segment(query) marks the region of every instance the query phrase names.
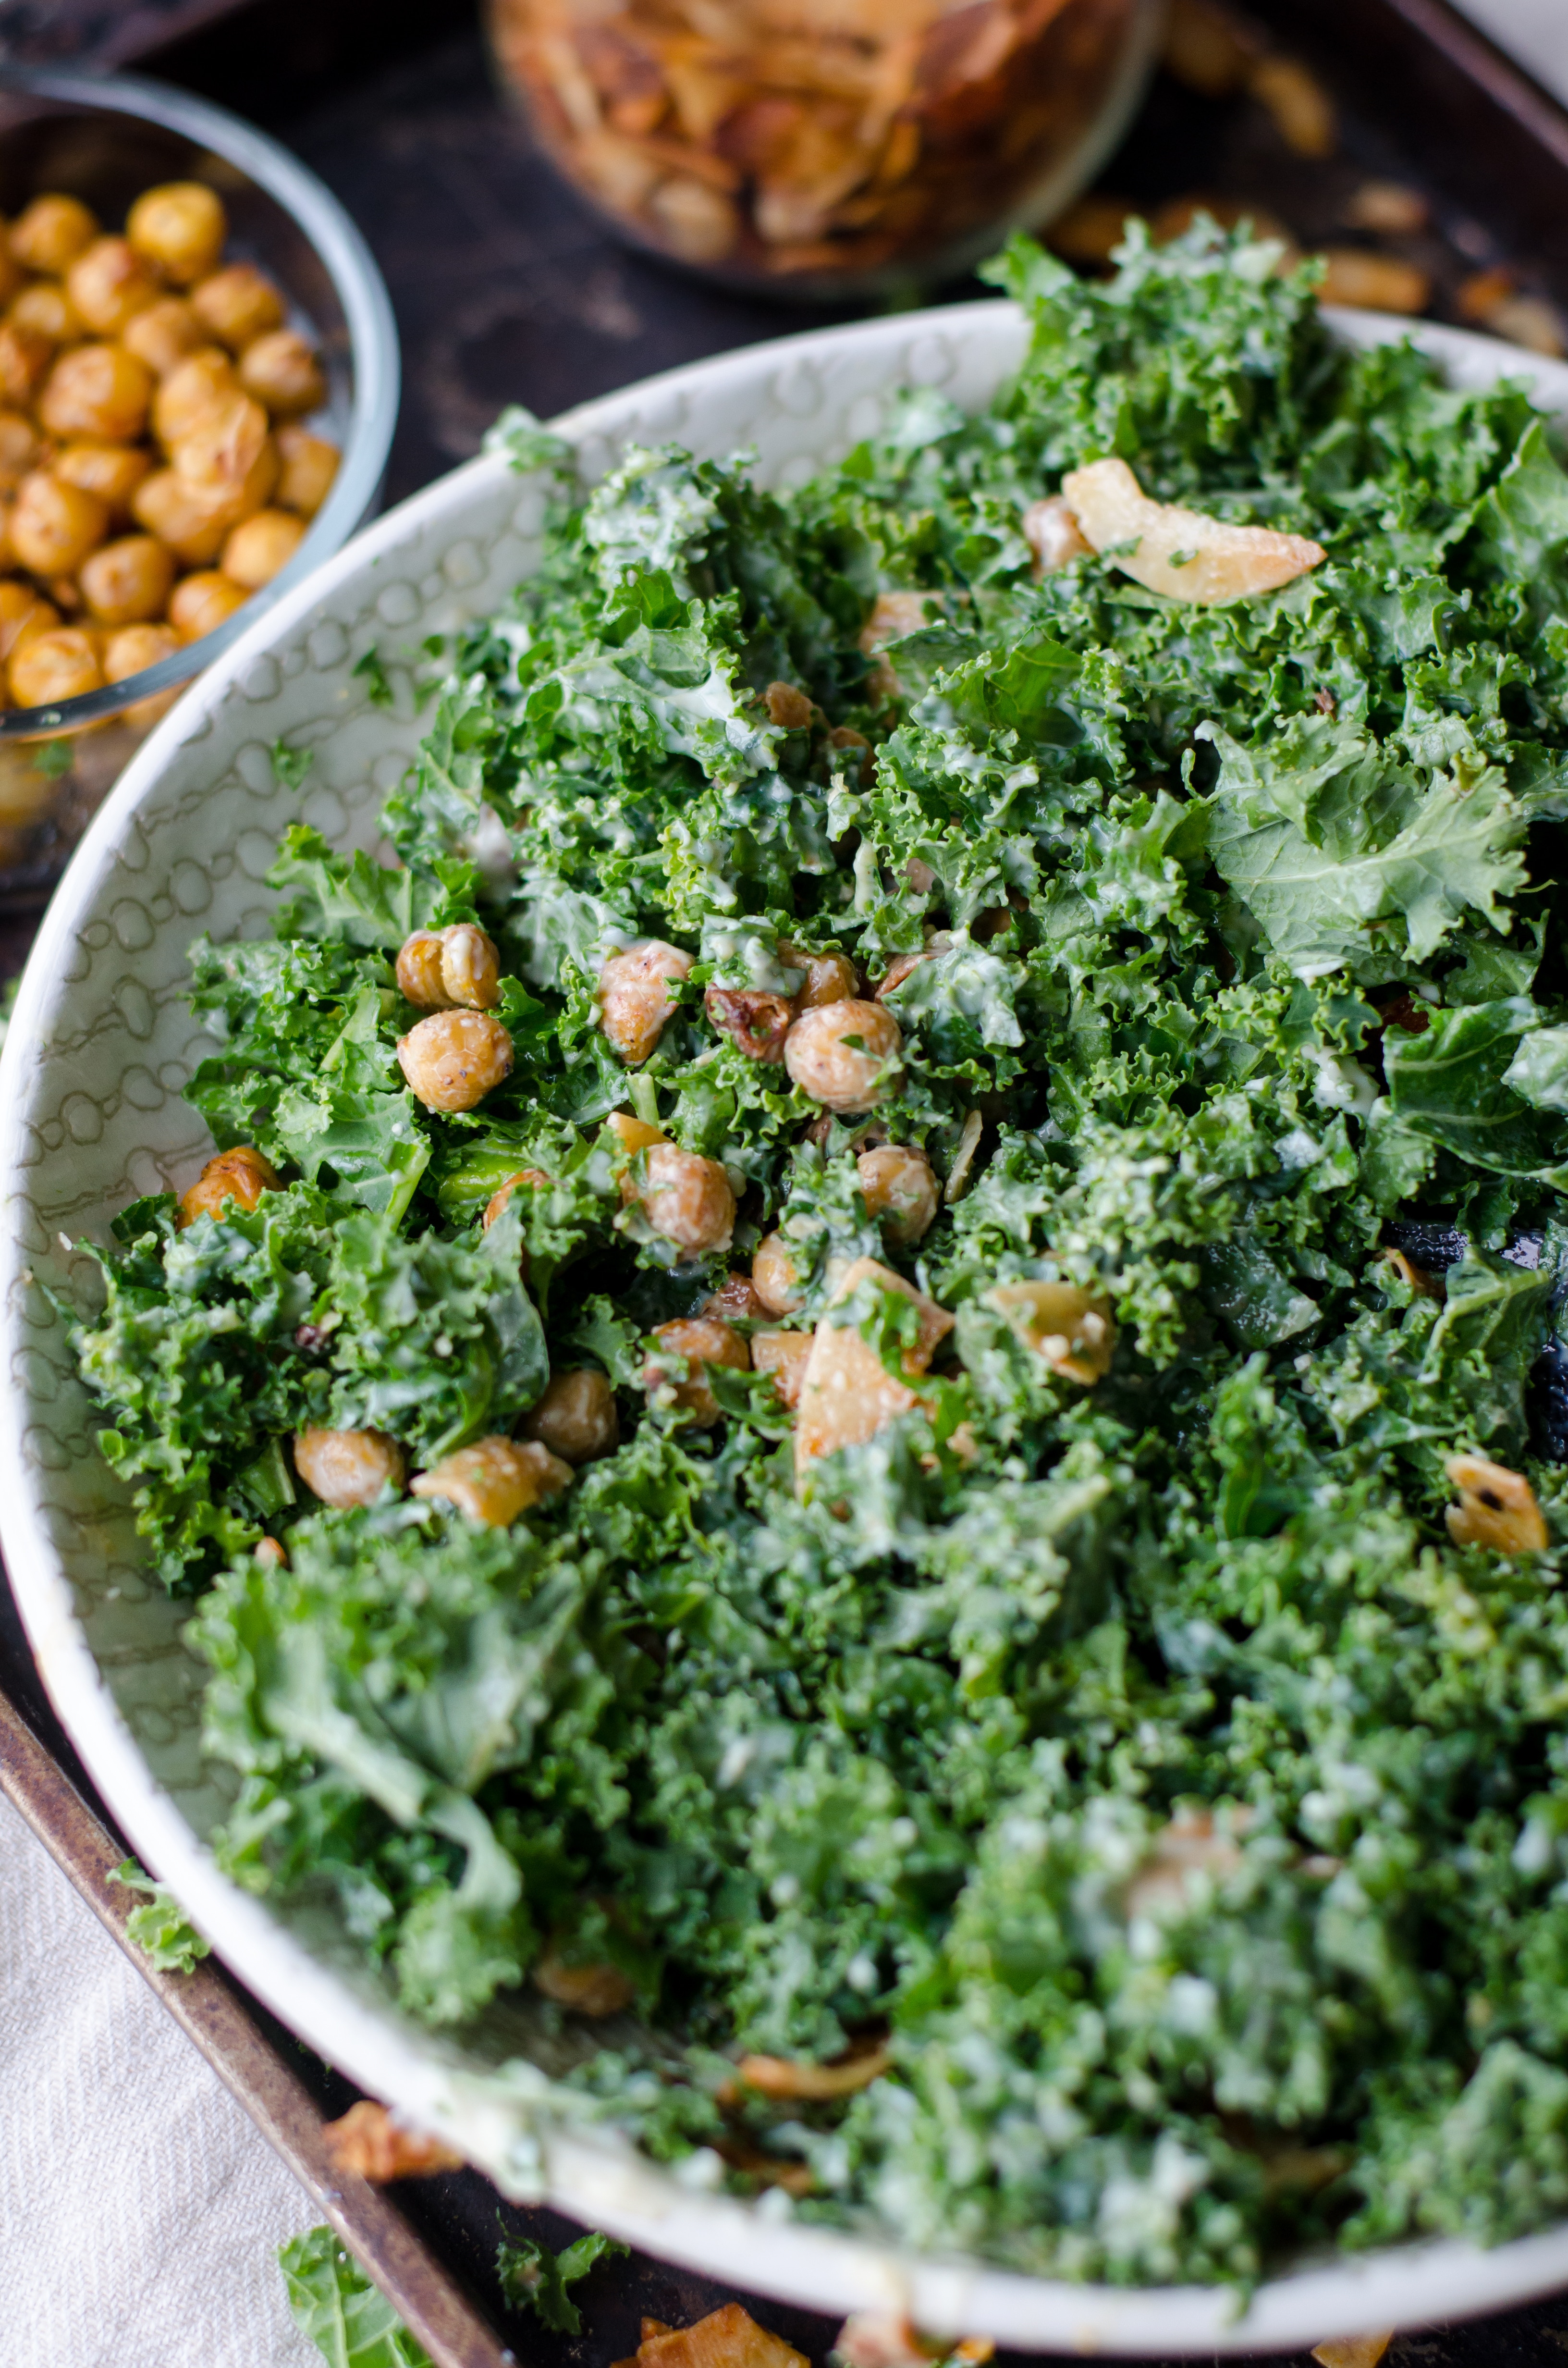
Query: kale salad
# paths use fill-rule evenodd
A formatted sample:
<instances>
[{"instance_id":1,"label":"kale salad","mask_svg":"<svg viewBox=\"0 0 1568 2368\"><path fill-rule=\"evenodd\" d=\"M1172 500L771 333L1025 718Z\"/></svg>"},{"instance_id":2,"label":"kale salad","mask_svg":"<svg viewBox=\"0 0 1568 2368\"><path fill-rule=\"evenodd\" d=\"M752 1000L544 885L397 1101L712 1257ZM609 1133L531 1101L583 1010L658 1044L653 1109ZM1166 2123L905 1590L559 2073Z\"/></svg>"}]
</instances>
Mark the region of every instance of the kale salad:
<instances>
[{"instance_id":1,"label":"kale salad","mask_svg":"<svg viewBox=\"0 0 1568 2368\"><path fill-rule=\"evenodd\" d=\"M192 1190L126 1210L77 1352L146 1543L206 1667L206 1750L234 1775L223 1862L259 1894L327 1896L414 2017L457 2028L510 1992L542 2030L574 2112L766 2209L1074 2279L1250 2282L1290 2249L1449 2231L1491 2243L1568 2214L1568 1494L1540 1416L1568 1254L1568 966L1557 891L1568 856L1568 473L1521 384L1462 393L1407 344L1340 349L1275 248L1204 224L1090 286L1023 241L994 270L1033 324L1020 374L980 417L916 389L846 461L787 495L759 490L748 462L636 450L589 492L560 443L514 420L514 458L551 488L545 558L504 611L432 657L428 737L383 816L392 863L287 832L270 939L192 948L193 999L216 1044L187 1088L222 1153Z\"/></svg>"}]
</instances>

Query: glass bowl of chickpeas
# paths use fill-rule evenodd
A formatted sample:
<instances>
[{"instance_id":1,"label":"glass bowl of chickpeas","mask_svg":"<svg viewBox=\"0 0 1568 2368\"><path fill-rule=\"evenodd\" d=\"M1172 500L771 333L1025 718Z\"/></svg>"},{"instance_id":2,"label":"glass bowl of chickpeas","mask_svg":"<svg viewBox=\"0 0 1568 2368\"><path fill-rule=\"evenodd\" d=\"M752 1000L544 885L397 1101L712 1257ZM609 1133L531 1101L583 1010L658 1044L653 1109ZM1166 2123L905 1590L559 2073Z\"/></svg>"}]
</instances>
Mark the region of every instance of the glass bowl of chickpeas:
<instances>
[{"instance_id":1,"label":"glass bowl of chickpeas","mask_svg":"<svg viewBox=\"0 0 1568 2368\"><path fill-rule=\"evenodd\" d=\"M142 738L193 677L280 592L336 550L376 506L396 415L400 364L389 300L364 241L331 194L285 150L222 109L153 83L50 69L0 68L0 903L24 904L48 892L84 825Z\"/></svg>"}]
</instances>

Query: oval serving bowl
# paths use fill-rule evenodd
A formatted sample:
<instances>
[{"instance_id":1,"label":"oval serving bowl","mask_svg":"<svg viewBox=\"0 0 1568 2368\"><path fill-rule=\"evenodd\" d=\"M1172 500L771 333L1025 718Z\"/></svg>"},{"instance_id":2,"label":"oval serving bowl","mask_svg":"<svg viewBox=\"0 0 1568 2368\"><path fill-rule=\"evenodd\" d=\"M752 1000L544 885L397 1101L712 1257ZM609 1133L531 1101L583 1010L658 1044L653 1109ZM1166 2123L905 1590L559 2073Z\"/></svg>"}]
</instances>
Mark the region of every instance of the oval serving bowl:
<instances>
[{"instance_id":1,"label":"oval serving bowl","mask_svg":"<svg viewBox=\"0 0 1568 2368\"><path fill-rule=\"evenodd\" d=\"M0 1543L51 1697L114 1816L247 1986L313 2047L417 2124L441 2132L514 2196L533 2196L673 2261L828 2311L892 2307L937 2330L985 2333L1021 2348L1114 2354L1237 2353L1308 2345L1326 2336L1490 2310L1568 2281L1568 2225L1487 2251L1447 2241L1301 2264L1262 2284L1244 2316L1226 2289L1124 2290L1067 2284L900 2248L893 2232L846 2233L800 2224L771 2196L756 2205L700 2191L568 2113L551 2078L561 2055L511 2000L455 2041L411 2023L319 1904L264 1905L221 1875L204 1841L227 1803L199 1747L202 1672L178 1642L186 1611L143 1575L123 1495L99 1459L50 1289L83 1304L96 1269L69 1247L138 1193L186 1187L210 1148L179 1091L208 1043L185 1004L186 947L202 928L218 938L263 934L273 900L264 878L286 823L309 821L338 847L376 844L379 805L400 779L425 730L399 653L492 609L538 564L543 490L488 456L458 470L392 512L256 621L146 743L95 820L41 927L0 1064L0 1178L7 1204L0 1268L7 1391L0 1404ZM1012 305L990 302L789 338L679 370L580 408L556 424L595 481L629 443L678 439L706 457L754 444L763 483L795 484L875 430L895 389L924 382L978 408L1019 363L1027 332ZM1526 377L1542 408L1568 416L1568 368L1460 331L1419 326L1415 337L1464 385ZM1406 321L1336 313L1336 332L1359 344L1409 334ZM268 752L283 737L314 759L301 791L279 785ZM396 689L394 705L376 704L356 666L374 645Z\"/></svg>"}]
</instances>

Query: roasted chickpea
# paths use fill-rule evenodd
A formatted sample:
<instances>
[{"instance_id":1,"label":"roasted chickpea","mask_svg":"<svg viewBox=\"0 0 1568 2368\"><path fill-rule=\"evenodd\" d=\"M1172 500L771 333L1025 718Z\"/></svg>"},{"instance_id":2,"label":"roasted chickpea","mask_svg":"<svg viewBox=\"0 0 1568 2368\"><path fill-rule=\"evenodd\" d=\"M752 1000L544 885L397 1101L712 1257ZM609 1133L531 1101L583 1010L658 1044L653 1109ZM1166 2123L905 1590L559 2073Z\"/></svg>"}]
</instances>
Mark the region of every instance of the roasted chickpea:
<instances>
[{"instance_id":1,"label":"roasted chickpea","mask_svg":"<svg viewBox=\"0 0 1568 2368\"><path fill-rule=\"evenodd\" d=\"M309 518L316 514L329 493L341 460L337 448L292 422L278 427L276 440L282 463L276 495L278 504Z\"/></svg>"},{"instance_id":2,"label":"roasted chickpea","mask_svg":"<svg viewBox=\"0 0 1568 2368\"><path fill-rule=\"evenodd\" d=\"M76 628L60 627L24 642L12 656L6 672L12 697L17 707L53 706L103 687L103 678L98 651L92 635Z\"/></svg>"},{"instance_id":3,"label":"roasted chickpea","mask_svg":"<svg viewBox=\"0 0 1568 2368\"><path fill-rule=\"evenodd\" d=\"M517 1442L497 1435L456 1452L413 1479L410 1492L417 1497L449 1502L472 1520L492 1527L507 1527L522 1513L569 1487L574 1476L572 1468L538 1441Z\"/></svg>"},{"instance_id":4,"label":"roasted chickpea","mask_svg":"<svg viewBox=\"0 0 1568 2368\"><path fill-rule=\"evenodd\" d=\"M777 950L780 964L789 970L805 972L805 983L795 997L798 1011L802 1011L853 997L858 993L858 983L854 964L841 952L812 953L781 940Z\"/></svg>"},{"instance_id":5,"label":"roasted chickpea","mask_svg":"<svg viewBox=\"0 0 1568 2368\"><path fill-rule=\"evenodd\" d=\"M405 999L422 1010L431 1011L453 1008L457 999L447 993L441 973L442 932L418 929L404 940L396 959L395 973L398 988Z\"/></svg>"},{"instance_id":6,"label":"roasted chickpea","mask_svg":"<svg viewBox=\"0 0 1568 2368\"><path fill-rule=\"evenodd\" d=\"M148 453L133 446L79 439L65 446L50 462L51 472L60 480L92 494L108 505L112 519L123 519L129 513L131 496L151 466Z\"/></svg>"},{"instance_id":7,"label":"roasted chickpea","mask_svg":"<svg viewBox=\"0 0 1568 2368\"><path fill-rule=\"evenodd\" d=\"M282 324L285 306L273 282L255 267L243 262L231 265L199 280L190 291L190 303L210 335L236 354L256 338Z\"/></svg>"},{"instance_id":8,"label":"roasted chickpea","mask_svg":"<svg viewBox=\"0 0 1568 2368\"><path fill-rule=\"evenodd\" d=\"M903 1034L892 1015L878 1004L849 997L807 1010L790 1030L785 1045L785 1065L793 1083L812 1099L836 1113L854 1113L872 1108L885 1091L881 1073L899 1057Z\"/></svg>"},{"instance_id":9,"label":"roasted chickpea","mask_svg":"<svg viewBox=\"0 0 1568 2368\"><path fill-rule=\"evenodd\" d=\"M202 183L188 181L165 184L144 191L131 207L125 228L131 245L167 279L181 287L210 275L219 263L227 232L225 209L215 192Z\"/></svg>"},{"instance_id":10,"label":"roasted chickpea","mask_svg":"<svg viewBox=\"0 0 1568 2368\"><path fill-rule=\"evenodd\" d=\"M455 1003L480 1009L492 1009L500 1000L498 949L487 934L474 924L462 923L449 926L442 934L441 973L444 987Z\"/></svg>"},{"instance_id":11,"label":"roasted chickpea","mask_svg":"<svg viewBox=\"0 0 1568 2368\"><path fill-rule=\"evenodd\" d=\"M505 1212L517 1189L524 1185L535 1190L549 1190L551 1179L537 1168L527 1168L517 1172L506 1179L487 1202L482 1217L482 1230L487 1233Z\"/></svg>"},{"instance_id":12,"label":"roasted chickpea","mask_svg":"<svg viewBox=\"0 0 1568 2368\"><path fill-rule=\"evenodd\" d=\"M80 587L89 610L100 623L112 628L150 621L161 616L168 604L174 579L175 555L154 538L144 534L124 537L106 544L86 561L80 571Z\"/></svg>"},{"instance_id":13,"label":"roasted chickpea","mask_svg":"<svg viewBox=\"0 0 1568 2368\"><path fill-rule=\"evenodd\" d=\"M600 2019L618 2013L631 2004L636 1995L635 1985L620 1968L609 1964L567 1964L552 1944L531 1969L530 1979L542 1994L568 2010Z\"/></svg>"},{"instance_id":14,"label":"roasted chickpea","mask_svg":"<svg viewBox=\"0 0 1568 2368\"><path fill-rule=\"evenodd\" d=\"M12 254L0 230L0 304L25 290L25 275L21 267Z\"/></svg>"},{"instance_id":15,"label":"roasted chickpea","mask_svg":"<svg viewBox=\"0 0 1568 2368\"><path fill-rule=\"evenodd\" d=\"M547 1388L520 1426L522 1436L538 1441L570 1465L580 1465L611 1453L619 1443L619 1422L613 1390L606 1375L592 1368L553 1373Z\"/></svg>"},{"instance_id":16,"label":"roasted chickpea","mask_svg":"<svg viewBox=\"0 0 1568 2368\"><path fill-rule=\"evenodd\" d=\"M162 292L159 279L143 257L122 237L106 236L94 240L71 265L65 276L66 290L77 313L90 331L106 337L118 337L136 313L151 305Z\"/></svg>"},{"instance_id":17,"label":"roasted chickpea","mask_svg":"<svg viewBox=\"0 0 1568 2368\"><path fill-rule=\"evenodd\" d=\"M0 490L12 491L33 464L39 450L39 439L30 423L19 414L0 409Z\"/></svg>"},{"instance_id":18,"label":"roasted chickpea","mask_svg":"<svg viewBox=\"0 0 1568 2368\"><path fill-rule=\"evenodd\" d=\"M171 374L183 361L210 344L208 334L188 304L176 297L164 297L133 317L122 334L121 344L160 381Z\"/></svg>"},{"instance_id":19,"label":"roasted chickpea","mask_svg":"<svg viewBox=\"0 0 1568 2368\"><path fill-rule=\"evenodd\" d=\"M191 431L213 408L228 403L239 390L229 355L209 343L184 357L160 380L151 410L153 433L166 448Z\"/></svg>"},{"instance_id":20,"label":"roasted chickpea","mask_svg":"<svg viewBox=\"0 0 1568 2368\"><path fill-rule=\"evenodd\" d=\"M703 1008L717 1032L728 1037L746 1058L771 1064L781 1061L787 1033L796 1016L796 1006L786 997L765 990L728 987L712 983L706 989Z\"/></svg>"},{"instance_id":21,"label":"roasted chickpea","mask_svg":"<svg viewBox=\"0 0 1568 2368\"><path fill-rule=\"evenodd\" d=\"M25 643L56 628L62 620L56 609L29 586L12 580L0 580L0 664L6 664Z\"/></svg>"},{"instance_id":22,"label":"roasted chickpea","mask_svg":"<svg viewBox=\"0 0 1568 2368\"><path fill-rule=\"evenodd\" d=\"M186 644L198 641L222 625L244 604L247 595L227 577L215 571L203 571L187 575L176 586L168 602L168 620Z\"/></svg>"},{"instance_id":23,"label":"roasted chickpea","mask_svg":"<svg viewBox=\"0 0 1568 2368\"><path fill-rule=\"evenodd\" d=\"M869 1213L881 1220L889 1236L895 1243L909 1245L921 1240L937 1214L940 1196L937 1178L924 1152L890 1144L859 1154L857 1161L860 1188Z\"/></svg>"},{"instance_id":24,"label":"roasted chickpea","mask_svg":"<svg viewBox=\"0 0 1568 2368\"><path fill-rule=\"evenodd\" d=\"M9 321L0 324L0 402L23 408L33 403L53 358L54 347L50 339Z\"/></svg>"},{"instance_id":25,"label":"roasted chickpea","mask_svg":"<svg viewBox=\"0 0 1568 2368\"><path fill-rule=\"evenodd\" d=\"M124 680L173 655L183 646L178 634L172 627L162 623L133 624L111 634L106 644L103 658L104 679L108 684Z\"/></svg>"},{"instance_id":26,"label":"roasted chickpea","mask_svg":"<svg viewBox=\"0 0 1568 2368\"><path fill-rule=\"evenodd\" d=\"M464 1007L490 1010L499 1000L499 951L485 932L472 924L455 924L441 931L416 931L405 941L397 958L396 973L399 988L412 1004L427 1011Z\"/></svg>"},{"instance_id":27,"label":"roasted chickpea","mask_svg":"<svg viewBox=\"0 0 1568 2368\"><path fill-rule=\"evenodd\" d=\"M18 327L48 338L57 347L84 338L88 332L61 283L46 280L20 290L10 305L6 317Z\"/></svg>"},{"instance_id":28,"label":"roasted chickpea","mask_svg":"<svg viewBox=\"0 0 1568 2368\"><path fill-rule=\"evenodd\" d=\"M224 544L220 562L222 571L248 590L256 590L273 580L292 557L305 533L305 522L297 516L278 508L262 508L233 529Z\"/></svg>"},{"instance_id":29,"label":"roasted chickpea","mask_svg":"<svg viewBox=\"0 0 1568 2368\"><path fill-rule=\"evenodd\" d=\"M811 725L814 711L811 697L797 686L781 679L774 679L763 694L769 722L787 731L808 730Z\"/></svg>"},{"instance_id":30,"label":"roasted chickpea","mask_svg":"<svg viewBox=\"0 0 1568 2368\"><path fill-rule=\"evenodd\" d=\"M269 441L267 416L260 406L236 390L230 395L219 398L168 448L171 464L184 479L200 490L215 493L234 491L244 484Z\"/></svg>"},{"instance_id":31,"label":"roasted chickpea","mask_svg":"<svg viewBox=\"0 0 1568 2368\"><path fill-rule=\"evenodd\" d=\"M644 1366L641 1380L647 1390L671 1393L666 1402L699 1427L710 1427L719 1419L720 1408L707 1377L707 1368L715 1365L734 1370L750 1370L751 1351L744 1337L722 1320L698 1317L675 1320L654 1328L660 1349ZM676 1360L685 1360L687 1377L682 1380Z\"/></svg>"},{"instance_id":32,"label":"roasted chickpea","mask_svg":"<svg viewBox=\"0 0 1568 2368\"><path fill-rule=\"evenodd\" d=\"M730 1246L735 1216L735 1200L725 1170L720 1163L682 1150L671 1143L657 1143L643 1152L644 1179L640 1185L631 1174L623 1180L622 1193L639 1202L651 1228L694 1258L722 1251Z\"/></svg>"},{"instance_id":33,"label":"roasted chickpea","mask_svg":"<svg viewBox=\"0 0 1568 2368\"><path fill-rule=\"evenodd\" d=\"M29 271L61 277L99 234L100 225L90 209L79 199L65 194L49 193L34 198L9 230L9 245L12 255Z\"/></svg>"},{"instance_id":34,"label":"roasted chickpea","mask_svg":"<svg viewBox=\"0 0 1568 2368\"><path fill-rule=\"evenodd\" d=\"M277 455L269 440L245 484L226 493L196 487L172 469L155 472L138 487L131 505L137 522L156 534L189 564L202 566L219 556L233 529L265 505L276 477Z\"/></svg>"},{"instance_id":35,"label":"roasted chickpea","mask_svg":"<svg viewBox=\"0 0 1568 2368\"><path fill-rule=\"evenodd\" d=\"M11 544L23 566L43 578L74 575L89 553L105 539L108 519L108 506L94 495L41 470L33 470L20 483L10 521Z\"/></svg>"},{"instance_id":36,"label":"roasted chickpea","mask_svg":"<svg viewBox=\"0 0 1568 2368\"><path fill-rule=\"evenodd\" d=\"M763 1238L753 1257L752 1282L767 1313L778 1316L790 1314L801 1304L803 1298L790 1250L785 1237L776 1231Z\"/></svg>"},{"instance_id":37,"label":"roasted chickpea","mask_svg":"<svg viewBox=\"0 0 1568 2368\"><path fill-rule=\"evenodd\" d=\"M326 381L315 350L308 339L295 330L281 327L260 336L245 347L239 359L238 375L241 385L276 418L303 416L319 409L326 398Z\"/></svg>"},{"instance_id":38,"label":"roasted chickpea","mask_svg":"<svg viewBox=\"0 0 1568 2368\"><path fill-rule=\"evenodd\" d=\"M403 1452L396 1441L381 1431L309 1428L295 1435L294 1462L298 1475L319 1500L335 1508L370 1505L388 1488L401 1493L407 1473Z\"/></svg>"},{"instance_id":39,"label":"roasted chickpea","mask_svg":"<svg viewBox=\"0 0 1568 2368\"><path fill-rule=\"evenodd\" d=\"M749 1275L732 1271L715 1292L710 1294L697 1312L705 1316L714 1316L730 1321L760 1319L767 1313Z\"/></svg>"},{"instance_id":40,"label":"roasted chickpea","mask_svg":"<svg viewBox=\"0 0 1568 2368\"><path fill-rule=\"evenodd\" d=\"M255 1209L265 1192L283 1190L281 1179L270 1163L253 1146L238 1146L216 1156L206 1163L197 1181L180 1197L178 1224L184 1228L203 1214L221 1221L230 1201L245 1212Z\"/></svg>"},{"instance_id":41,"label":"roasted chickpea","mask_svg":"<svg viewBox=\"0 0 1568 2368\"><path fill-rule=\"evenodd\" d=\"M616 1052L628 1065L639 1065L654 1051L664 1026L677 1006L667 991L668 983L687 977L694 957L663 940L642 940L607 960L601 969L597 997L603 1031Z\"/></svg>"},{"instance_id":42,"label":"roasted chickpea","mask_svg":"<svg viewBox=\"0 0 1568 2368\"><path fill-rule=\"evenodd\" d=\"M514 1057L512 1042L506 1029L487 1012L466 1009L436 1012L419 1022L398 1042L398 1058L410 1089L427 1109L449 1111L472 1110L511 1073Z\"/></svg>"},{"instance_id":43,"label":"roasted chickpea","mask_svg":"<svg viewBox=\"0 0 1568 2368\"><path fill-rule=\"evenodd\" d=\"M171 470L160 470L146 477L131 495L131 513L136 522L167 544L182 561L203 567L217 558L234 523L228 502L215 503L200 496Z\"/></svg>"},{"instance_id":44,"label":"roasted chickpea","mask_svg":"<svg viewBox=\"0 0 1568 2368\"><path fill-rule=\"evenodd\" d=\"M145 366L120 346L98 342L77 346L62 355L51 372L40 401L40 416L46 430L62 438L85 438L117 443L130 442L143 433L153 382Z\"/></svg>"}]
</instances>

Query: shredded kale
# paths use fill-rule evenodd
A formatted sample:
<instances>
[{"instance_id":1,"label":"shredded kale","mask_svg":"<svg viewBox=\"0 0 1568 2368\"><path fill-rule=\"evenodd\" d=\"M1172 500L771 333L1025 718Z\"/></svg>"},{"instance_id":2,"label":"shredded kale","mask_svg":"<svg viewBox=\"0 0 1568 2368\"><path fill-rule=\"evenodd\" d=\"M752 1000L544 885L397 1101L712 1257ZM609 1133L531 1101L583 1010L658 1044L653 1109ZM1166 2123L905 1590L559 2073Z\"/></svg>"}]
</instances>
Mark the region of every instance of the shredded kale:
<instances>
[{"instance_id":1,"label":"shredded kale","mask_svg":"<svg viewBox=\"0 0 1568 2368\"><path fill-rule=\"evenodd\" d=\"M544 490L540 564L498 615L460 635L420 757L385 812L394 866L287 835L272 938L192 950L193 1001L216 1045L188 1090L221 1145L254 1144L282 1188L186 1224L168 1197L124 1212L77 1351L157 1569L193 1601L210 1753L239 1777L223 1859L255 1890L326 1897L413 2013L458 2025L520 1983L574 2034L575 2110L769 2207L1060 2277L1248 2283L1291 2249L1450 2231L1493 2244L1568 2209L1568 1486L1543 1431L1568 1281L1568 977L1557 897L1568 817L1568 472L1519 385L1459 391L1408 344L1343 351L1274 247L1198 227L1088 286L1023 240L994 269L1032 324L1019 376L977 417L920 389L841 464L787 495L673 447L632 451L591 492L526 418L501 440ZM1115 456L1158 498L1314 538L1325 562L1271 595L1206 608L1164 598L1093 555L1035 579L1022 514L1068 470ZM308 1426L386 1433L413 1469L528 1425L552 1371L602 1375L619 1441L506 1528L422 1495L327 1509L300 1479L290 1442ZM795 1480L795 1418L763 1372L708 1366L714 1421L690 1422L690 1364L650 1349L778 1234L794 1280L788 1317L732 1300L733 1331L854 1332L901 1412ZM477 922L496 945L512 1071L470 1112L432 1112L403 1082L398 951L410 933ZM873 1113L835 1115L710 1014L797 996L807 961L847 959L903 1030ZM729 1251L692 1258L650 1224L616 1112L723 1167L738 1204ZM647 938L688 958L653 1053L629 1070L601 1025L605 962ZM1460 1453L1528 1484L1547 1543L1503 1552L1447 1522ZM858 1156L880 1143L925 1153L937 1215L915 1237L869 1199ZM1045 1286L1098 1312L1103 1359L1034 1343L1015 1309ZM899 1396L917 1314L889 1271L953 1319L918 1394ZM906 630L879 653L864 628L892 593ZM556 2293L542 2254L516 2281Z\"/></svg>"},{"instance_id":2,"label":"shredded kale","mask_svg":"<svg viewBox=\"0 0 1568 2368\"><path fill-rule=\"evenodd\" d=\"M575 2338L582 2330L581 2312L565 2289L583 2279L601 2258L627 2255L629 2248L597 2231L589 2231L558 2253L535 2239L524 2238L514 2244L503 2240L496 2249L495 2269L506 2302L516 2309L530 2308L548 2328Z\"/></svg>"},{"instance_id":3,"label":"shredded kale","mask_svg":"<svg viewBox=\"0 0 1568 2368\"><path fill-rule=\"evenodd\" d=\"M134 1859L127 1859L109 1873L108 1881L145 1895L145 1904L131 1910L126 1921L126 1935L144 1952L155 1971L188 1973L210 1952L210 1945L188 1921L172 1894L145 1873Z\"/></svg>"}]
</instances>

